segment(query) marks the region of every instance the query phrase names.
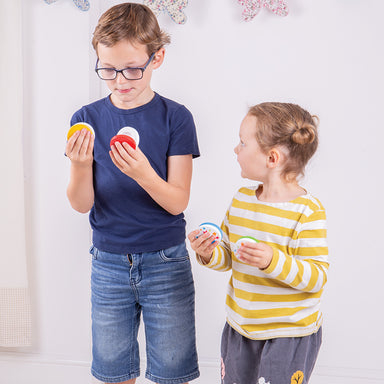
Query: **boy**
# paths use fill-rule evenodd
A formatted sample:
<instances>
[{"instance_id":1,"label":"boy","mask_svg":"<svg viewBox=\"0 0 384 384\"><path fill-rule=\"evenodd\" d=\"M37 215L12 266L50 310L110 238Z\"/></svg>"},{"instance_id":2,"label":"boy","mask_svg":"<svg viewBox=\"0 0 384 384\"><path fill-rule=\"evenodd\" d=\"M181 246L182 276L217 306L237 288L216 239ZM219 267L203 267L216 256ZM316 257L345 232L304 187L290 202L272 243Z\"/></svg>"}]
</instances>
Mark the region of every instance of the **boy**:
<instances>
[{"instance_id":1,"label":"boy","mask_svg":"<svg viewBox=\"0 0 384 384\"><path fill-rule=\"evenodd\" d=\"M194 304L194 286L189 257L185 244L185 224L183 212L188 204L192 171L192 158L200 156L193 117L185 107L154 92L149 85L153 70L159 68L164 59L164 45L170 42L169 36L160 30L156 17L145 5L124 3L113 7L102 15L96 28L92 42L98 57L95 70L111 91L109 96L82 108L74 114L70 123L85 122L93 127L95 135L85 129L75 133L67 142L66 153L71 161L70 178L67 194L72 207L79 212L90 212L90 221L93 231L92 260L92 324L93 352L92 373L98 379L107 383L133 384L139 375L139 354L137 336L141 313L144 319L147 349L147 378L159 384L184 383L199 377L195 339ZM140 146L133 150L127 143L116 143L110 147L110 139L124 126L134 127L140 135Z\"/></svg>"}]
</instances>

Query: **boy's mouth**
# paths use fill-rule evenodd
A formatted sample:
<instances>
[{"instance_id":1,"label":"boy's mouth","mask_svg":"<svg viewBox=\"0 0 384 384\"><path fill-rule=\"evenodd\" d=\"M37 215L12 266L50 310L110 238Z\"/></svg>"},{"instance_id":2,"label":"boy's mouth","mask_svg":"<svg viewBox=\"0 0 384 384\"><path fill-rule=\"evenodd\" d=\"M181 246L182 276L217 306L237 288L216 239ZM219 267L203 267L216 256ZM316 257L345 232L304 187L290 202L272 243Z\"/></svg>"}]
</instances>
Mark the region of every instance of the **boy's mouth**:
<instances>
[{"instance_id":1,"label":"boy's mouth","mask_svg":"<svg viewBox=\"0 0 384 384\"><path fill-rule=\"evenodd\" d=\"M117 89L118 93L122 94L126 94L132 91L133 88L128 88L126 89Z\"/></svg>"}]
</instances>

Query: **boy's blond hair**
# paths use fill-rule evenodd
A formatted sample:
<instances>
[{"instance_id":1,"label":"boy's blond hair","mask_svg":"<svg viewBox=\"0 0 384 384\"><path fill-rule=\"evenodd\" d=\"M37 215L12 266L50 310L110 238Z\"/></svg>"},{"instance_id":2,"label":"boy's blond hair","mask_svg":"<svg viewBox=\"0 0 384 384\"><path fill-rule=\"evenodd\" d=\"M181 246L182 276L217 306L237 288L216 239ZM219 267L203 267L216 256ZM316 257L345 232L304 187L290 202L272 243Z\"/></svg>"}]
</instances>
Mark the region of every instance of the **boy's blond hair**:
<instances>
[{"instance_id":1,"label":"boy's blond hair","mask_svg":"<svg viewBox=\"0 0 384 384\"><path fill-rule=\"evenodd\" d=\"M105 12L100 18L94 32L92 44L97 53L98 44L102 44L108 47L110 47L121 41L126 40L133 44L138 43L147 46L148 56L157 51L165 45L170 43L170 39L169 35L161 30L156 17L152 11L146 6L142 4L130 3L123 3L112 7Z\"/></svg>"}]
</instances>

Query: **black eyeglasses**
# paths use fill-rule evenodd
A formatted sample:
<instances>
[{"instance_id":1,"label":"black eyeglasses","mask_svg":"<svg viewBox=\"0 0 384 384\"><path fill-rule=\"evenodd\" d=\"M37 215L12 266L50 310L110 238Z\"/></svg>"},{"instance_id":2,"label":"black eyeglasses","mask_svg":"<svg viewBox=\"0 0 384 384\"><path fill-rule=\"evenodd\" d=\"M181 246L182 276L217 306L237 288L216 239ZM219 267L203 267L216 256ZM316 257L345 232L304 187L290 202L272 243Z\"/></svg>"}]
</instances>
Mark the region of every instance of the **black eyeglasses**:
<instances>
[{"instance_id":1,"label":"black eyeglasses","mask_svg":"<svg viewBox=\"0 0 384 384\"><path fill-rule=\"evenodd\" d=\"M154 52L149 58L147 62L144 67L129 67L119 70L112 68L98 68L99 58L96 62L95 70L100 79L105 80L112 80L116 79L118 73L122 74L126 80L138 80L142 79L145 70L153 58L155 54Z\"/></svg>"}]
</instances>

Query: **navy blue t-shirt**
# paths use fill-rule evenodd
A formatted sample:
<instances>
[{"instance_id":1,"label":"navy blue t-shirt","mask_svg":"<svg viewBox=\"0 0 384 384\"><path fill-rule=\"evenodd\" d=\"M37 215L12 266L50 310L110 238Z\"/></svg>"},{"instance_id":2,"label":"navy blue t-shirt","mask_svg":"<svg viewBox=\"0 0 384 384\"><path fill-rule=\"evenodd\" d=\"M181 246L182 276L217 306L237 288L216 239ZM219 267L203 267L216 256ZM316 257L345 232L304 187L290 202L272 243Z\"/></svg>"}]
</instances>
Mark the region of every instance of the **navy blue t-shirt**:
<instances>
[{"instance_id":1,"label":"navy blue t-shirt","mask_svg":"<svg viewBox=\"0 0 384 384\"><path fill-rule=\"evenodd\" d=\"M195 125L191 113L182 105L156 94L148 104L132 109L119 109L111 103L109 96L83 107L72 116L71 125L81 121L91 125L95 132L93 172L93 182L95 195L94 204L90 213L90 222L93 232L93 243L98 249L113 253L128 254L160 250L179 244L185 240L185 222L183 214L175 215L170 214L160 206L131 178L121 172L113 163L109 154L111 138L123 127L128 126L135 128L138 132L140 137L139 147L146 156L154 169L161 178L167 181L167 160L169 156L192 154L193 157L199 157L199 151Z\"/></svg>"}]
</instances>

